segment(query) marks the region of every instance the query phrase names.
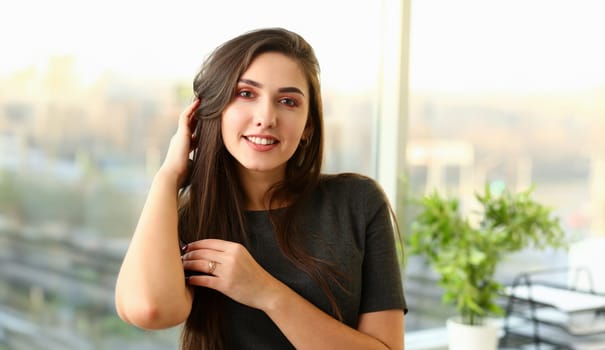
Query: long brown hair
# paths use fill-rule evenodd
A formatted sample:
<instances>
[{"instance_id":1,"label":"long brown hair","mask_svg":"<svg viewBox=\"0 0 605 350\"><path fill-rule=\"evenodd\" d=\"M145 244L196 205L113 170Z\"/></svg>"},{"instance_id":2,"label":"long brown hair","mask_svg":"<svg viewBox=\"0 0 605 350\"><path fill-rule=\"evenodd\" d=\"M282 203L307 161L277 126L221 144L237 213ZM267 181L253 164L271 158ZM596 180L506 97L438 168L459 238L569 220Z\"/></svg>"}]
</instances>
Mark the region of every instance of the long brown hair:
<instances>
[{"instance_id":1,"label":"long brown hair","mask_svg":"<svg viewBox=\"0 0 605 350\"><path fill-rule=\"evenodd\" d=\"M335 280L334 273L329 263L316 258L306 252L296 228L295 219L301 200L318 185L323 155L323 116L319 77L319 65L312 47L298 34L279 28L271 28L249 32L228 41L216 49L204 62L193 83L194 94L202 101L195 115L198 121L195 131L200 142L194 150L190 185L180 193L179 222L179 233L181 241L188 242L206 238L217 238L243 243L247 242L244 201L244 196L238 178L234 159L225 148L221 134L221 114L235 96L237 81L258 55L268 52L279 52L296 61L306 76L310 95L309 112L307 121L310 132L304 145L300 145L287 164L284 180L274 185L269 192L270 203L289 203L279 214L271 213L271 218L282 253L300 269L311 276L323 289L331 303L334 315L341 316L333 296L328 287L328 280ZM181 349L221 349L225 346L221 314L225 296L207 288L194 287L193 307L184 327L181 339Z\"/></svg>"}]
</instances>

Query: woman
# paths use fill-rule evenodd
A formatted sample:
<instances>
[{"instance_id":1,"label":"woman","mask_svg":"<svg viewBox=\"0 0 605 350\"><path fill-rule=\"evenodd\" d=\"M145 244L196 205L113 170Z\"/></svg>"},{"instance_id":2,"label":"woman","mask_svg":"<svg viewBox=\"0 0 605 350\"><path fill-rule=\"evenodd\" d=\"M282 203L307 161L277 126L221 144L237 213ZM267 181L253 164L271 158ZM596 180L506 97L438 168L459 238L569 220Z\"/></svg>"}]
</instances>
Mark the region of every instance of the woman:
<instances>
[{"instance_id":1,"label":"woman","mask_svg":"<svg viewBox=\"0 0 605 350\"><path fill-rule=\"evenodd\" d=\"M402 349L405 305L395 248L389 203L374 181L358 175L321 175L323 127L318 63L310 45L297 34L281 29L265 29L246 33L223 44L206 60L194 81L195 101L180 115L176 134L172 137L166 158L153 180L149 194L119 274L116 287L116 305L119 316L125 321L145 329L161 329L184 323L181 349Z\"/></svg>"}]
</instances>

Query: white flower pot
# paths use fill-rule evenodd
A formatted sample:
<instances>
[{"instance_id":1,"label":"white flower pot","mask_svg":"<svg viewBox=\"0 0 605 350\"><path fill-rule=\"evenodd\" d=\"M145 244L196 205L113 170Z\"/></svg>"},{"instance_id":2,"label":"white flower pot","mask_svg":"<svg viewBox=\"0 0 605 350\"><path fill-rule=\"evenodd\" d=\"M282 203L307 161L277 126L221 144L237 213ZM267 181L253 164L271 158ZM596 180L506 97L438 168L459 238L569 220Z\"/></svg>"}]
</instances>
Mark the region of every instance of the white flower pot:
<instances>
[{"instance_id":1,"label":"white flower pot","mask_svg":"<svg viewBox=\"0 0 605 350\"><path fill-rule=\"evenodd\" d=\"M498 342L498 329L499 327L496 321L488 319L484 325L468 325L460 322L460 317L453 317L447 320L447 327L449 350L497 350Z\"/></svg>"}]
</instances>

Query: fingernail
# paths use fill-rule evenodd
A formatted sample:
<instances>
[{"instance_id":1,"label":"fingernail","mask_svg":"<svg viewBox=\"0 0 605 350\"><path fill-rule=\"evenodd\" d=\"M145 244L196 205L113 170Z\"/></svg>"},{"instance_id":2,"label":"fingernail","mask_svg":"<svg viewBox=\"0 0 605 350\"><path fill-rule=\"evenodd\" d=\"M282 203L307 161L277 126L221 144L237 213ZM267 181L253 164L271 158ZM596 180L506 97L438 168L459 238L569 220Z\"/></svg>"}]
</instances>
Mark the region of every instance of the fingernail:
<instances>
[{"instance_id":1,"label":"fingernail","mask_svg":"<svg viewBox=\"0 0 605 350\"><path fill-rule=\"evenodd\" d=\"M180 248L182 252L183 250L183 252L187 250L188 244L184 243L186 244L183 244Z\"/></svg>"}]
</instances>

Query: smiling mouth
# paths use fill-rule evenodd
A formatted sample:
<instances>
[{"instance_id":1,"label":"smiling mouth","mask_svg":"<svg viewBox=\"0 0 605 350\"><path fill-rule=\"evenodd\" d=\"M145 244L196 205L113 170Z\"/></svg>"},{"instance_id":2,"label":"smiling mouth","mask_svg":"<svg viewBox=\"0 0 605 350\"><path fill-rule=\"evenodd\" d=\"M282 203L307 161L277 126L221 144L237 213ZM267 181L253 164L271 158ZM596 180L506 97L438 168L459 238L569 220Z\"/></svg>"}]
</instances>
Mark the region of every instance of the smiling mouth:
<instances>
[{"instance_id":1,"label":"smiling mouth","mask_svg":"<svg viewBox=\"0 0 605 350\"><path fill-rule=\"evenodd\" d=\"M245 138L249 141L255 144L260 145L271 145L277 143L278 141L274 139L270 139L266 138L251 136L246 136Z\"/></svg>"}]
</instances>

